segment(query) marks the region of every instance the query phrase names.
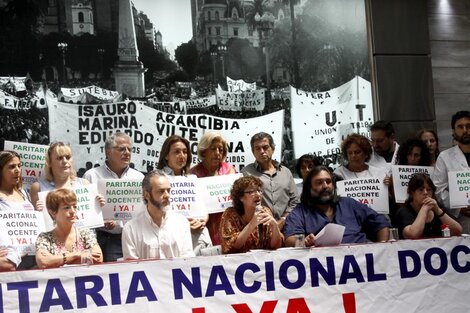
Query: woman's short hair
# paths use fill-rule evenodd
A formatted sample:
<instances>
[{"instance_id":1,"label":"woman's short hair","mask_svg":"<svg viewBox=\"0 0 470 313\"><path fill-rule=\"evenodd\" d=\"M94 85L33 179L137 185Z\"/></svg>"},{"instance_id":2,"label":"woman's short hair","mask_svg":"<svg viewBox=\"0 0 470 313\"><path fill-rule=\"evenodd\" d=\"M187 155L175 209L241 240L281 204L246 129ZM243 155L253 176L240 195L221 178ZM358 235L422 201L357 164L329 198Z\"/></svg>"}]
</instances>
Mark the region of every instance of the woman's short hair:
<instances>
[{"instance_id":1,"label":"woman's short hair","mask_svg":"<svg viewBox=\"0 0 470 313\"><path fill-rule=\"evenodd\" d=\"M433 193L432 198L436 199L435 198L435 196L436 188L432 180L428 174L422 173L417 173L412 175L408 183L407 190L408 197L405 203L409 203L413 201L411 194L417 190L425 185L425 183L431 188Z\"/></svg>"},{"instance_id":2,"label":"woman's short hair","mask_svg":"<svg viewBox=\"0 0 470 313\"><path fill-rule=\"evenodd\" d=\"M244 195L245 190L250 187L261 188L263 187L263 182L258 178L254 176L245 176L241 177L234 181L230 193L233 204L233 206L237 213L241 216L245 213L244 207L241 199Z\"/></svg>"},{"instance_id":3,"label":"woman's short hair","mask_svg":"<svg viewBox=\"0 0 470 313\"><path fill-rule=\"evenodd\" d=\"M353 143L359 146L359 147L366 157L365 161L367 162L369 161L373 151L372 152L372 147L368 138L362 135L360 135L355 133L347 136L345 140L344 139L341 145L341 147L343 156L347 161L348 159L347 150L350 146Z\"/></svg>"},{"instance_id":4,"label":"woman's short hair","mask_svg":"<svg viewBox=\"0 0 470 313\"><path fill-rule=\"evenodd\" d=\"M21 162L21 158L20 156L17 152L8 150L6 150L0 152L0 185L2 184L2 180L3 178L1 174L3 170L7 163L11 161L14 157L18 158ZM15 186L17 190L21 189L22 185L22 179L19 179L18 183Z\"/></svg>"},{"instance_id":5,"label":"woman's short hair","mask_svg":"<svg viewBox=\"0 0 470 313\"><path fill-rule=\"evenodd\" d=\"M180 142L184 144L187 150L187 160L183 170L184 174L188 173L190 166L192 162L192 155L190 147L190 144L188 140L180 136L176 135L172 135L172 136L167 137L163 144L160 152L159 159L157 166L157 169L162 169L166 166L168 165L167 162L166 158L170 152L171 148L171 146L175 143Z\"/></svg>"},{"instance_id":6,"label":"woman's short hair","mask_svg":"<svg viewBox=\"0 0 470 313\"><path fill-rule=\"evenodd\" d=\"M73 166L73 157L72 150L69 144L66 144L62 142L54 142L56 143L51 143L46 153L45 158L45 165L44 169L45 179L52 183L54 177L53 176L51 164L52 162L51 156L54 150L59 156L70 155L72 162L71 160L72 165L70 171L71 169L70 179L73 180L77 177L77 175Z\"/></svg>"},{"instance_id":7,"label":"woman's short hair","mask_svg":"<svg viewBox=\"0 0 470 313\"><path fill-rule=\"evenodd\" d=\"M224 161L228 153L228 146L226 141L223 136L219 132L215 131L208 131L202 136L198 144L198 149L197 151L199 159L202 160L204 159L204 155L205 153L210 147L214 141L219 141L222 143L223 147L223 153L222 158Z\"/></svg>"},{"instance_id":8,"label":"woman's short hair","mask_svg":"<svg viewBox=\"0 0 470 313\"><path fill-rule=\"evenodd\" d=\"M52 218L53 217L51 213L52 212L57 213L59 208L61 204L77 203L77 196L72 190L64 188L63 188L51 191L47 194L46 201L46 206L48 210L51 217Z\"/></svg>"}]
</instances>

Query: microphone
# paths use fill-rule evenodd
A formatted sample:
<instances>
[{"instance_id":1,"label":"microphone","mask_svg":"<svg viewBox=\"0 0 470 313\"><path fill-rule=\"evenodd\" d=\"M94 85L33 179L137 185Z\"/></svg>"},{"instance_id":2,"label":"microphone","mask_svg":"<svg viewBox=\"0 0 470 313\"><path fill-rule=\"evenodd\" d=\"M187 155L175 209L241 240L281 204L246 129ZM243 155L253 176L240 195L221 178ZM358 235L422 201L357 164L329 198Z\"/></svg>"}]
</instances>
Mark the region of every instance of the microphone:
<instances>
[{"instance_id":1,"label":"microphone","mask_svg":"<svg viewBox=\"0 0 470 313\"><path fill-rule=\"evenodd\" d=\"M264 233L263 224L261 223L259 224L258 225L258 233L259 241L261 244L264 240ZM262 207L261 204L258 203L256 207L255 212L260 212L262 211Z\"/></svg>"}]
</instances>

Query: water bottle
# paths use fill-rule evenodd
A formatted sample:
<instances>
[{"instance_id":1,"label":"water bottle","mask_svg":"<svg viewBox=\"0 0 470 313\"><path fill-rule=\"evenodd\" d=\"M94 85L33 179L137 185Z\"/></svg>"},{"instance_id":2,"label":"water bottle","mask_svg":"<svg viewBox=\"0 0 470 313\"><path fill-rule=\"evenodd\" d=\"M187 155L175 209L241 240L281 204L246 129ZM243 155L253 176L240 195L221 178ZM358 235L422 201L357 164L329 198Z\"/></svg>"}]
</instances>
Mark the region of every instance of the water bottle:
<instances>
[{"instance_id":1,"label":"water bottle","mask_svg":"<svg viewBox=\"0 0 470 313\"><path fill-rule=\"evenodd\" d=\"M447 224L442 224L441 227L442 237L449 237L451 236L450 231L450 230Z\"/></svg>"}]
</instances>

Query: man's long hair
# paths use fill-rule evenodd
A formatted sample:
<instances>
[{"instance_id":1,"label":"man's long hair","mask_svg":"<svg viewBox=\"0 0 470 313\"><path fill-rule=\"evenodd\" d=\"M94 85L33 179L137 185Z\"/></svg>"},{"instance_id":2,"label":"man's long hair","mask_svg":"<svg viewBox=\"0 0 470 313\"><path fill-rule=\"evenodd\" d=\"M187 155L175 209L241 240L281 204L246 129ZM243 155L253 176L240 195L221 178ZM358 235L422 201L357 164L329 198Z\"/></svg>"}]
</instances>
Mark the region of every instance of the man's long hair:
<instances>
[{"instance_id":1,"label":"man's long hair","mask_svg":"<svg viewBox=\"0 0 470 313\"><path fill-rule=\"evenodd\" d=\"M310 207L318 204L318 199L313 197L311 193L311 182L312 178L319 174L319 173L323 171L327 172L330 176L332 180L333 186L334 187L333 192L334 196L332 200L332 205L338 201L338 197L336 193L336 181L335 177L328 167L321 165L323 166L317 166L312 169L308 174L306 178L303 183L302 193L301 198L301 203L305 205Z\"/></svg>"}]
</instances>

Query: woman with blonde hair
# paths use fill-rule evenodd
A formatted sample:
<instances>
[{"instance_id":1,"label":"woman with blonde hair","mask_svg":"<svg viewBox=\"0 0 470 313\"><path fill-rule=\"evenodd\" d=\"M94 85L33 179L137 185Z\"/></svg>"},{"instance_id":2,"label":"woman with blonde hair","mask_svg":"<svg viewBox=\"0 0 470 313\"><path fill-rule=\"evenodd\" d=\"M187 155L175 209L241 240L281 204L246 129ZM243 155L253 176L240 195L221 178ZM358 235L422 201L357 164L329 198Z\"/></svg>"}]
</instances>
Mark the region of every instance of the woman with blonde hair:
<instances>
[{"instance_id":1,"label":"woman with blonde hair","mask_svg":"<svg viewBox=\"0 0 470 313\"><path fill-rule=\"evenodd\" d=\"M198 157L202 161L189 170L190 174L194 174L199 178L222 175L236 174L236 171L233 165L225 161L228 153L228 146L226 141L220 133L216 131L207 131L201 138L198 144L198 151L197 149ZM206 225L208 229L213 245L219 245L221 241L220 242L219 226L222 213L213 213L209 215L209 219Z\"/></svg>"},{"instance_id":2,"label":"woman with blonde hair","mask_svg":"<svg viewBox=\"0 0 470 313\"><path fill-rule=\"evenodd\" d=\"M73 161L72 150L70 145L60 142L55 142L50 145L46 153L45 160L45 165L43 178L38 179L38 181L32 184L30 192L33 205L39 210L44 209L44 203L40 201L38 203L39 198L38 193L44 191L49 191L62 188L70 188L90 184L88 180L80 178L79 179L73 166Z\"/></svg>"}]
</instances>

